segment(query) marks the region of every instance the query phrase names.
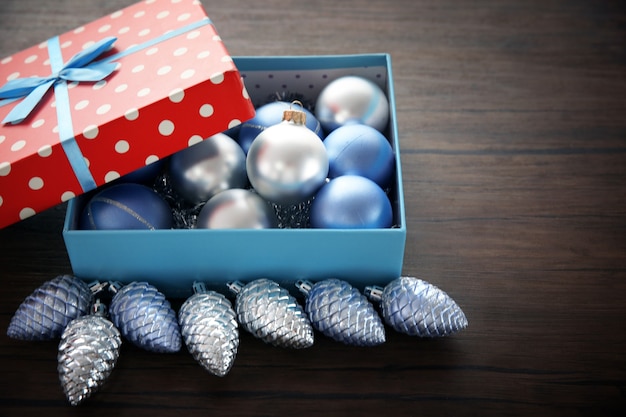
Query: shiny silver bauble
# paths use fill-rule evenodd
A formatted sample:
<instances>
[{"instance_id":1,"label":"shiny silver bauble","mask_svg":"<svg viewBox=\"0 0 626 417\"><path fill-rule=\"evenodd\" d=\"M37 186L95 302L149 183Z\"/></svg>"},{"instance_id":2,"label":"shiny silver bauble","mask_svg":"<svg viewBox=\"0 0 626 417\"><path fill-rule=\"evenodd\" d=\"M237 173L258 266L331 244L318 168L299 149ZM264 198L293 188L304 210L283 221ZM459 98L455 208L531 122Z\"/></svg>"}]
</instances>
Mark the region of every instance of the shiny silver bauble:
<instances>
[{"instance_id":1,"label":"shiny silver bauble","mask_svg":"<svg viewBox=\"0 0 626 417\"><path fill-rule=\"evenodd\" d=\"M303 125L288 121L284 121L268 128L259 134L253 142L248 152L246 163L248 176L251 184L259 195L272 202L284 205L297 204L310 198L324 183L327 177L329 165L327 153L322 141L317 135Z\"/></svg>"},{"instance_id":2,"label":"shiny silver bauble","mask_svg":"<svg viewBox=\"0 0 626 417\"><path fill-rule=\"evenodd\" d=\"M276 228L278 224L276 215L272 207L264 200L256 194L250 191L242 189L230 189L219 193L210 199L201 210L196 223L196 228L221 229L251 229Z\"/></svg>"},{"instance_id":3,"label":"shiny silver bauble","mask_svg":"<svg viewBox=\"0 0 626 417\"><path fill-rule=\"evenodd\" d=\"M219 133L172 155L170 159L169 172L173 188L186 200L192 204L196 204L207 201L216 194L229 188L244 188L247 184L246 168L245 163L246 157L240 146L231 138L225 134Z\"/></svg>"},{"instance_id":4,"label":"shiny silver bauble","mask_svg":"<svg viewBox=\"0 0 626 417\"><path fill-rule=\"evenodd\" d=\"M327 134L341 126L357 123L368 125L382 132L387 126L389 118L389 102L383 90L377 85L363 77L353 76L344 76L331 82L323 89L318 97L315 108L315 114Z\"/></svg>"}]
</instances>

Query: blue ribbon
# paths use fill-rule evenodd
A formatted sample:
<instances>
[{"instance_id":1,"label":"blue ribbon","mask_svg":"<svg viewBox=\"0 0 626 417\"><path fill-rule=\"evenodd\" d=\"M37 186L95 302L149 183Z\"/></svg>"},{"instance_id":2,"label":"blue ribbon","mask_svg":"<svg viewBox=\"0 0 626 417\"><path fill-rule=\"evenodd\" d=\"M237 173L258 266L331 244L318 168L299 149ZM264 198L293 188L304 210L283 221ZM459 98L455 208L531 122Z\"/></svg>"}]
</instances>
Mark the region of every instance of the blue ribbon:
<instances>
[{"instance_id":1,"label":"blue ribbon","mask_svg":"<svg viewBox=\"0 0 626 417\"><path fill-rule=\"evenodd\" d=\"M116 69L116 63L110 62L101 62L91 63L95 58L110 48L117 39L113 37L105 38L73 56L67 63L63 64L58 36L48 40L48 48L52 75L45 77L38 77L20 78L8 81L4 86L0 87L0 99L18 99L24 97L22 101L12 109L2 122L4 124L9 123L16 124L22 122L28 116L41 100L50 87L55 84L66 86L66 81L87 82L94 82L102 80L111 74Z\"/></svg>"},{"instance_id":2,"label":"blue ribbon","mask_svg":"<svg viewBox=\"0 0 626 417\"><path fill-rule=\"evenodd\" d=\"M117 66L114 60L131 54L192 30L211 23L210 19L204 18L197 21L171 31L121 52L117 53L99 61L94 61L98 56L110 49L117 39L113 37L107 37L76 54L64 65L58 36L51 38L47 42L52 74L46 77L36 77L20 78L8 81L4 86L0 87L0 106L6 105L23 98L7 115L2 123L18 124L28 117L52 85L54 86L60 140L67 157L84 192L94 189L97 185L91 174L73 134L73 128L67 81L82 82L97 82L109 76Z\"/></svg>"}]
</instances>

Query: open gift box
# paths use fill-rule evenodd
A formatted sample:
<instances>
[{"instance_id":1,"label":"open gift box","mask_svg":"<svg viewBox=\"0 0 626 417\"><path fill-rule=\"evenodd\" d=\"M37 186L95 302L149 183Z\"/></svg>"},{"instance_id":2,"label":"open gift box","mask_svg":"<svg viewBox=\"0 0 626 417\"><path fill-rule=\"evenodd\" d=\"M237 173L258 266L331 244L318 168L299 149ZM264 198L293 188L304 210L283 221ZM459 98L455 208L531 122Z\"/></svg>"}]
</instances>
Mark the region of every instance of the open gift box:
<instances>
[{"instance_id":1,"label":"open gift box","mask_svg":"<svg viewBox=\"0 0 626 417\"><path fill-rule=\"evenodd\" d=\"M384 284L400 276L404 254L406 227L400 158L390 57L385 54L365 55L266 57L233 57L233 61L240 72L252 103L258 108L278 95L297 95L301 101L314 103L322 88L335 79L345 75L356 75L366 78L380 86L388 97L390 112L389 123L384 133L391 143L395 156L395 177L388 191L393 210L394 219L392 228L366 229L220 229L116 230L78 230L79 217L88 196L76 197L69 202L63 233L74 274L85 279L118 280L122 282L146 280L171 297L188 297L192 291L192 283L197 280L204 281L210 289L226 292L226 282L234 280L247 281L263 277L273 279L293 292L295 280L306 279L314 281L332 277L345 280L360 288L372 284Z\"/></svg>"},{"instance_id":2,"label":"open gift box","mask_svg":"<svg viewBox=\"0 0 626 417\"><path fill-rule=\"evenodd\" d=\"M239 73L211 21L198 1L147 0L135 4L0 60L0 218L0 228L9 225L96 188L182 149L197 141L241 123L255 114Z\"/></svg>"}]
</instances>

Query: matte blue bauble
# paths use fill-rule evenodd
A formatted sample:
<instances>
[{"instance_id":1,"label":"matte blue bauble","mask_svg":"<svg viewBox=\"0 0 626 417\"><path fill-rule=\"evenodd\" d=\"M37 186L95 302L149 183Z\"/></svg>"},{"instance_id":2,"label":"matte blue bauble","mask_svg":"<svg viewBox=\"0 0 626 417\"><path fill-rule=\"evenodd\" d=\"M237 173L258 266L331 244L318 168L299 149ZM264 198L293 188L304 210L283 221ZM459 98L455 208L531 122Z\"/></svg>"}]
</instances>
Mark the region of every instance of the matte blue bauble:
<instances>
[{"instance_id":1,"label":"matte blue bauble","mask_svg":"<svg viewBox=\"0 0 626 417\"><path fill-rule=\"evenodd\" d=\"M142 229L146 230L161 229L167 229L172 227L172 214L169 205L152 189L143 185L131 183L123 183L104 189L93 196L87 203L82 213L79 228L93 230L122 229Z\"/></svg>"},{"instance_id":2,"label":"matte blue bauble","mask_svg":"<svg viewBox=\"0 0 626 417\"><path fill-rule=\"evenodd\" d=\"M246 154L247 154L251 144L258 134L267 128L280 123L283 119L284 111L292 108L295 110L302 110L306 115L306 126L320 137L320 139L324 139L324 134L320 124L315 116L309 111L297 105L293 105L287 102L277 101L260 106L256 111L255 117L242 124L239 133L238 142Z\"/></svg>"},{"instance_id":3,"label":"matte blue bauble","mask_svg":"<svg viewBox=\"0 0 626 417\"><path fill-rule=\"evenodd\" d=\"M310 214L310 223L312 228L328 228L332 229L345 228L349 229L362 228L387 228L392 225L393 217L391 204L385 192L374 182L364 177L348 175L332 179L320 189L312 203Z\"/></svg>"},{"instance_id":4,"label":"matte blue bauble","mask_svg":"<svg viewBox=\"0 0 626 417\"><path fill-rule=\"evenodd\" d=\"M329 159L329 177L333 178L345 175L360 175L372 180L382 187L386 187L389 183L394 172L394 157L393 150L389 142L382 133L372 127L361 124L341 126L330 133L324 141Z\"/></svg>"}]
</instances>

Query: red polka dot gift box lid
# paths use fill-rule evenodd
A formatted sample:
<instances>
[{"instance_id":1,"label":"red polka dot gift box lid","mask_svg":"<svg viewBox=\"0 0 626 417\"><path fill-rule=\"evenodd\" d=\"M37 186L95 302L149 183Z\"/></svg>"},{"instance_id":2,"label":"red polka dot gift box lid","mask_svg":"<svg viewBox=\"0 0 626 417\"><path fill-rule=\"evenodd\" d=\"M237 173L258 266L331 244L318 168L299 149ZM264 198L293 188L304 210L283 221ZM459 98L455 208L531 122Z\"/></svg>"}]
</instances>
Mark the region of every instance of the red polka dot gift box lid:
<instances>
[{"instance_id":1,"label":"red polka dot gift box lid","mask_svg":"<svg viewBox=\"0 0 626 417\"><path fill-rule=\"evenodd\" d=\"M65 201L178 151L216 133L224 131L254 116L254 110L239 73L209 18L198 0L145 0L0 60L0 218L1 228Z\"/></svg>"}]
</instances>

